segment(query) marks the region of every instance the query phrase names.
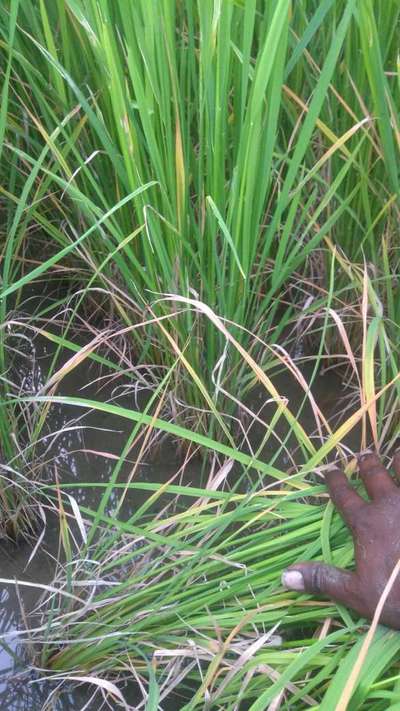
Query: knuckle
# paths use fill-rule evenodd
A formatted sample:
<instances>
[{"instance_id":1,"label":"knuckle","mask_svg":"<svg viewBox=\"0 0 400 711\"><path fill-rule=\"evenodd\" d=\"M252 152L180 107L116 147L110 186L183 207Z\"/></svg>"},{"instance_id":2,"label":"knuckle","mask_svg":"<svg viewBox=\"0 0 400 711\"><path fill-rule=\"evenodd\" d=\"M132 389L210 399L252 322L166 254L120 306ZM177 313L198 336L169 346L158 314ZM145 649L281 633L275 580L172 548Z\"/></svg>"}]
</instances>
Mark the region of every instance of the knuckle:
<instances>
[{"instance_id":1,"label":"knuckle","mask_svg":"<svg viewBox=\"0 0 400 711\"><path fill-rule=\"evenodd\" d=\"M347 503L347 512L351 517L353 523L358 526L363 524L363 522L368 522L368 511L369 503L362 501L357 502Z\"/></svg>"},{"instance_id":2,"label":"knuckle","mask_svg":"<svg viewBox=\"0 0 400 711\"><path fill-rule=\"evenodd\" d=\"M324 589L325 577L325 568L321 565L317 565L312 569L311 578L311 583L312 591L317 594L322 593Z\"/></svg>"},{"instance_id":3,"label":"knuckle","mask_svg":"<svg viewBox=\"0 0 400 711\"><path fill-rule=\"evenodd\" d=\"M371 533L373 527L370 520L364 516L358 516L353 519L351 527L352 532L355 537L357 543L361 543L370 537Z\"/></svg>"}]
</instances>

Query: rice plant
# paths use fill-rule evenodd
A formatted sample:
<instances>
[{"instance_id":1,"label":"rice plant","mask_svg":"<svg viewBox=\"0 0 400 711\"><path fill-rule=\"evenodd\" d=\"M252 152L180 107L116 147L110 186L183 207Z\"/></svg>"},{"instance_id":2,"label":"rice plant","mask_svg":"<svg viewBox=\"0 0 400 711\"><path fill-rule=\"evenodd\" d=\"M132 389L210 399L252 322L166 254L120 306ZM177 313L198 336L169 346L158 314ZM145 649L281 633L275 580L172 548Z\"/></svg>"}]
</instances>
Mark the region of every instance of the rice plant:
<instances>
[{"instance_id":1,"label":"rice plant","mask_svg":"<svg viewBox=\"0 0 400 711\"><path fill-rule=\"evenodd\" d=\"M15 484L7 486L8 468L24 450L14 436L30 406L45 408L27 429L34 450L49 407L56 403L117 415L132 423L130 435L108 482L96 484L101 494L99 507L71 505L66 483L48 484L41 490L57 504L64 555L53 586L47 586L42 617L28 634L36 649L35 665L50 670L56 680L90 681L123 705L122 679L134 677L147 709L156 708L175 693L180 708L267 709L340 708L350 671L362 649L364 623L332 604L281 590L280 571L297 559L321 558L345 567L352 562L349 534L330 505L318 476L334 457L354 472L353 452L372 444L389 461L399 435L399 250L399 90L396 37L400 8L396 0L373 4L372 0L197 0L54 0L4 0L0 8L0 72L2 79L0 123L2 245L1 252L0 337L1 394L0 427L4 471L0 472L0 497L9 519L18 508ZM71 355L62 367L54 367L40 396L9 387L7 323L24 287L50 276L59 269L72 292L61 331L50 326L44 336ZM119 477L134 441L144 457L158 432L168 434L191 454L200 448L211 456L202 463L202 485L171 482L161 485ZM113 369L115 377L145 373L154 393L144 409L56 394L64 375L84 359ZM398 706L398 633L377 629L360 676L352 682L351 708L382 710ZM332 368L342 377L346 392L338 422L330 422L312 393L315 375ZM295 376L316 419L309 433L273 382L277 367ZM261 384L272 412L267 418L247 404L245 395ZM150 492L147 500L128 519L123 516L124 499L138 490ZM74 339L78 323L92 323L93 311L100 316L99 332L87 327L84 346ZM254 448L245 426L249 419L262 429L261 442ZM311 360L311 375L307 380L301 366Z\"/></svg>"},{"instance_id":2,"label":"rice plant","mask_svg":"<svg viewBox=\"0 0 400 711\"><path fill-rule=\"evenodd\" d=\"M384 15L370 2L256 2L135 2L59 2L22 3L6 1L0 11L6 103L2 103L3 172L8 178L1 190L14 210L5 251L2 309L19 282L15 280L18 254L27 246L27 229L38 228L46 235L49 257L21 278L25 283L58 262L81 269L82 282L92 279L108 291L114 311L126 326L131 320L118 303L119 288L125 291L140 321L157 293L174 293L204 301L220 315L260 335L269 331L272 342L282 339L291 308L281 311L278 304L297 269L309 278L308 296L326 280L331 245L344 249L348 259L395 260L385 225L396 225L398 180L397 161L398 120L394 30L399 12L397 2L386 2ZM235 351L226 352L224 339L191 311L165 324L220 409L228 406L215 383L216 370L221 385L235 378L239 397L247 388ZM158 327L133 336L133 346L140 361L169 367L174 357L168 337ZM176 367L171 387L175 397L175 414L205 405L201 390L188 378L184 367ZM262 360L267 354L243 330L237 334L245 348ZM198 426L208 432L208 418L201 417ZM157 317L170 313L159 303Z\"/></svg>"},{"instance_id":3,"label":"rice plant","mask_svg":"<svg viewBox=\"0 0 400 711\"><path fill-rule=\"evenodd\" d=\"M297 559L323 559L342 567L351 565L353 550L348 531L328 500L320 475L334 458L346 466L351 477L356 464L345 438L353 433L356 452L374 440L376 448L388 459L395 445L396 434L388 440L388 421L379 415L379 400L396 392L398 378L376 387L376 326L373 319L366 321L365 349L360 356L349 350L349 337L340 317L332 311L342 345L341 358L357 370L359 397L334 429L319 407L295 362L286 358L286 364L296 376L314 412L315 424L308 432L302 427L299 412L293 412L248 353L244 364L266 389L264 399L273 401L273 416L266 419L254 410L249 411L264 433L256 449L247 454L241 446L229 446L159 417L160 407L168 387L168 378L157 389L142 413L115 403L90 400L72 396L38 396L35 400L117 415L132 424L125 445L108 481L85 483L100 490L101 496L97 509L85 504L71 506L70 489L85 482L56 485L55 501L58 505L64 556L52 586L44 586L43 613L34 617L28 639L36 648L35 667L50 669L56 683L87 682L110 693L110 699L123 704L127 677L135 681L145 704L155 697L160 704L172 698L179 708L238 708L239 703L255 711L279 703L282 708L336 708L365 639L365 621L355 619L348 611L332 603L284 591L279 581L282 570ZM174 481L159 485L136 480L140 456L127 479L121 479L121 469L134 442L144 457L155 429L212 451L214 459L205 487ZM351 708L384 708L388 700L397 700L399 633L380 628L374 634L361 674L354 685ZM144 502L126 517L122 502L136 492L149 492ZM198 303L199 316L207 315L215 328L224 329L224 324L208 308ZM259 457L271 438L276 444L268 461ZM283 420L290 439L276 437ZM49 495L54 488L51 483L42 490ZM235 340L231 344L240 352L240 343Z\"/></svg>"},{"instance_id":4,"label":"rice plant","mask_svg":"<svg viewBox=\"0 0 400 711\"><path fill-rule=\"evenodd\" d=\"M32 438L37 425L38 411L32 404L28 405L23 403L23 398L33 394L38 386L38 367L36 362L34 341L23 323L16 318L14 314L8 314L7 319L1 324L0 347L2 366L0 378L0 539L7 538L16 539L21 536L29 536L34 535L39 512L34 483L39 474L40 467L34 456L34 448L29 449L26 457L25 453L26 445Z\"/></svg>"}]
</instances>

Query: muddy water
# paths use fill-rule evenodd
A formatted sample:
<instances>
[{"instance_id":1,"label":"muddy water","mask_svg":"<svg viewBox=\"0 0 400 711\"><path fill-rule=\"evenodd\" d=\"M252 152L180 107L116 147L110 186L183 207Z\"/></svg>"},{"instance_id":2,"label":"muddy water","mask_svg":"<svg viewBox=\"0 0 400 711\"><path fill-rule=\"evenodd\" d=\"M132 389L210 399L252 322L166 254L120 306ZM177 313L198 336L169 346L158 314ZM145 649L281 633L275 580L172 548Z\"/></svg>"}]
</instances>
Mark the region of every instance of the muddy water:
<instances>
[{"instance_id":1,"label":"muddy water","mask_svg":"<svg viewBox=\"0 0 400 711\"><path fill-rule=\"evenodd\" d=\"M80 505L96 509L103 489L99 487L83 487L79 484L99 484L108 482L118 457L122 451L134 424L121 418L96 411L84 412L82 408L54 405L50 410L46 423L46 436L42 446L42 454L48 463L48 475L52 481L55 470L61 483L77 484L69 491ZM6 644L0 648L0 708L15 711L50 709L61 711L84 708L93 711L103 708L103 699L95 687L82 687L70 689L65 684L54 694L55 684L43 682L35 671L29 672L29 645L27 665L26 647L19 644L13 632L25 629L25 613L33 610L42 592L42 588L18 586L11 584L0 585L0 635ZM52 582L60 548L58 518L50 512L47 516L43 541L30 562L36 541L15 546L7 542L0 542L0 577L12 580L22 580L43 586ZM65 377L56 394L117 402L122 406L136 409L145 403L148 395L143 392L138 404L126 384L120 397L114 383L95 382L104 375L104 370L83 364ZM26 359L22 358L18 364L19 378L28 396L40 390L44 384L55 351L44 340L36 338L30 345ZM163 482L172 477L180 468L180 462L176 448L172 443L164 442L157 457L137 466L136 480L152 482ZM126 498L120 514L127 519L145 499L146 492L131 492ZM199 482L199 462L185 467L186 481ZM126 479L134 464L136 452L132 450L120 474L119 481ZM128 702L135 706L135 688L128 688L125 693ZM57 364L57 368L70 357L71 353L65 353ZM109 510L115 506L117 491L109 503Z\"/></svg>"},{"instance_id":2,"label":"muddy water","mask_svg":"<svg viewBox=\"0 0 400 711\"><path fill-rule=\"evenodd\" d=\"M97 412L92 412L82 416L82 409L63 406L53 406L48 419L49 433L45 444L52 471L56 468L60 481L77 483L72 492L78 502L92 508L96 508L100 489L78 486L83 482L107 482L115 464L115 459L123 449L132 426L119 418ZM21 651L13 632L24 629L25 611L32 610L40 592L34 588L17 587L12 584L0 586L0 633L9 647L0 649L0 708L10 711L38 711L43 708L64 711L71 709L85 709L96 711L104 707L101 695L92 688L84 687L70 689L64 684L56 693L54 682L39 680L35 671L29 671L29 661L19 661ZM43 585L51 583L59 546L57 522L49 513L43 542L32 561L28 564L33 548L28 543L17 546L0 543L0 577L28 581ZM174 445L165 442L156 458L140 464L136 479L152 482L165 482L179 470L180 461ZM113 396L112 386L108 386L96 394L97 386L86 386L100 374L84 364L75 370L63 381L61 393L105 400ZM43 384L50 356L46 346L36 341L34 356L26 372L27 391L34 392ZM316 398L325 414L333 413L340 385L338 379L328 374L318 378L313 389ZM289 398L291 410L297 412L304 395L292 379L284 375L277 378L276 384L280 393ZM192 462L185 469L185 482L195 484L200 483L200 462ZM126 500L124 515L134 511L146 495L142 493L132 492ZM315 428L315 421L309 406L305 406L300 417L303 426L309 434ZM252 397L251 404L256 412L266 395L259 390ZM133 394L125 393L119 404L136 409ZM255 448L260 437L260 428L256 426L252 429L250 438ZM276 449L276 442L271 440L263 454L269 460ZM290 461L283 450L276 464L285 466ZM127 689L127 700L134 706L134 690ZM133 462L126 462L125 476L130 470ZM263 418L267 417L268 411L263 411ZM285 431L278 434L283 439ZM129 456L134 460L135 451ZM50 695L49 705L45 704Z\"/></svg>"}]
</instances>

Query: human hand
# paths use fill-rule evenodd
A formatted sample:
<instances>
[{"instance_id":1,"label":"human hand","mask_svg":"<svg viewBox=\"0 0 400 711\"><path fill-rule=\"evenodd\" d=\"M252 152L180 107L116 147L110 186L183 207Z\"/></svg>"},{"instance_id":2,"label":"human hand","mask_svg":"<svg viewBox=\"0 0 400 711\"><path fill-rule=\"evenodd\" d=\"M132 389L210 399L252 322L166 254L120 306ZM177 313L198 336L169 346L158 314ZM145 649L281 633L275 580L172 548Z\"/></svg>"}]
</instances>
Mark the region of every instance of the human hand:
<instances>
[{"instance_id":1,"label":"human hand","mask_svg":"<svg viewBox=\"0 0 400 711\"><path fill-rule=\"evenodd\" d=\"M327 596L369 619L373 617L378 601L393 570L400 557L400 489L380 462L376 454L367 454L359 458L359 472L371 501L366 501L353 489L342 471L336 469L326 473L325 480L332 500L353 535L355 552L356 570L352 572L318 562L300 562L287 567L282 576L282 584L288 589ZM395 580L382 611L380 622L396 629L400 629L400 575ZM400 481L400 451L395 456L392 467Z\"/></svg>"}]
</instances>

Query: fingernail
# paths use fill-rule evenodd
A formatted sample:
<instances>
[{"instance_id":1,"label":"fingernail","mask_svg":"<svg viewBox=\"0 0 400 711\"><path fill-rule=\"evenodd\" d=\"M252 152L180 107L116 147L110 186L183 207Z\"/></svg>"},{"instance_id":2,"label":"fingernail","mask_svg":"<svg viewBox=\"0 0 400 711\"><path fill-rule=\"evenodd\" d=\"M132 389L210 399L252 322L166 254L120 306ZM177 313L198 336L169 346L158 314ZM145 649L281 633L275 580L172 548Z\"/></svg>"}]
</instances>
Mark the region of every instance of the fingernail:
<instances>
[{"instance_id":1,"label":"fingernail","mask_svg":"<svg viewBox=\"0 0 400 711\"><path fill-rule=\"evenodd\" d=\"M289 589L300 591L304 591L305 589L303 576L300 572L296 571L284 571L282 575L282 585Z\"/></svg>"},{"instance_id":2,"label":"fingernail","mask_svg":"<svg viewBox=\"0 0 400 711\"><path fill-rule=\"evenodd\" d=\"M375 453L370 449L366 449L359 453L358 457L359 461L362 461L370 456Z\"/></svg>"}]
</instances>

